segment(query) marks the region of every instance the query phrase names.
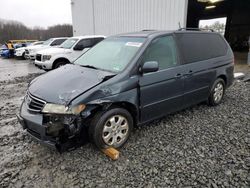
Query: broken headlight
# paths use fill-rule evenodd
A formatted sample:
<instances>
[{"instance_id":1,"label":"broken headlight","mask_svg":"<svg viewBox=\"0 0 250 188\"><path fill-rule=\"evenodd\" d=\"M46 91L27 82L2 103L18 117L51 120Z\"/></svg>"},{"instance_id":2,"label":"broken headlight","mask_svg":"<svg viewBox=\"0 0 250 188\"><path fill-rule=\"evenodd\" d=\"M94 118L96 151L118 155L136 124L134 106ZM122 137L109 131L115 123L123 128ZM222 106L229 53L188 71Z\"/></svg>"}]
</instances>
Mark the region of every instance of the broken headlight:
<instances>
[{"instance_id":1,"label":"broken headlight","mask_svg":"<svg viewBox=\"0 0 250 188\"><path fill-rule=\"evenodd\" d=\"M44 107L42 111L43 113L60 114L72 114L76 115L83 111L84 110L86 106L83 104L78 105L70 108L66 106L62 105L56 104L47 103Z\"/></svg>"},{"instance_id":2,"label":"broken headlight","mask_svg":"<svg viewBox=\"0 0 250 188\"><path fill-rule=\"evenodd\" d=\"M42 60L45 61L50 60L51 59L51 55L43 55Z\"/></svg>"}]
</instances>

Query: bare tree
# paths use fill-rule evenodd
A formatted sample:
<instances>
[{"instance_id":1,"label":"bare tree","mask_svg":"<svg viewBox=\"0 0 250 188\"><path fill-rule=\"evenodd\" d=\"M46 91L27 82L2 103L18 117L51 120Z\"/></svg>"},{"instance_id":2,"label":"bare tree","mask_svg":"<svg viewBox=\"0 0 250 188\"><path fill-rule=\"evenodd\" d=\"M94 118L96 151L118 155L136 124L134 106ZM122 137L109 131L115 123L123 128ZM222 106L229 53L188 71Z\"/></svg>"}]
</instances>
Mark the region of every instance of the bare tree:
<instances>
[{"instance_id":1,"label":"bare tree","mask_svg":"<svg viewBox=\"0 0 250 188\"><path fill-rule=\"evenodd\" d=\"M207 25L201 28L207 29L211 29L215 31L220 33L220 34L224 35L225 31L225 24L223 23L219 23L221 22L217 21L213 24L208 26L209 25Z\"/></svg>"},{"instance_id":2,"label":"bare tree","mask_svg":"<svg viewBox=\"0 0 250 188\"><path fill-rule=\"evenodd\" d=\"M57 25L49 27L46 29L40 27L36 27L32 29L27 27L23 24L19 22L13 21L8 21L0 19L0 43L3 43L9 40L27 39L46 40L49 38L56 37L70 37L74 34L73 33L72 25L68 24Z\"/></svg>"}]
</instances>

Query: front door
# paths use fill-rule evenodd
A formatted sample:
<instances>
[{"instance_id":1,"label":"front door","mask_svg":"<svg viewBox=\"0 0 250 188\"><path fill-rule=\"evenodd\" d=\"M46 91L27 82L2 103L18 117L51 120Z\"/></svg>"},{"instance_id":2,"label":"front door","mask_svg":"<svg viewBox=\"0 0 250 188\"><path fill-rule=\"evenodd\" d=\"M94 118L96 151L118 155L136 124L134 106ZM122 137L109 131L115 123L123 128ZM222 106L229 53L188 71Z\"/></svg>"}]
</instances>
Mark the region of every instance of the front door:
<instances>
[{"instance_id":1,"label":"front door","mask_svg":"<svg viewBox=\"0 0 250 188\"><path fill-rule=\"evenodd\" d=\"M140 102L141 118L141 122L149 121L164 115L178 110L182 108L183 92L184 86L184 82L182 76L184 72L183 68L179 65L176 45L174 39L172 35L167 35L154 39L146 50L144 54L142 59L143 63L150 61L157 61L159 65L159 69L157 72L147 73L143 74L140 78L139 82L140 88Z\"/></svg>"}]
</instances>

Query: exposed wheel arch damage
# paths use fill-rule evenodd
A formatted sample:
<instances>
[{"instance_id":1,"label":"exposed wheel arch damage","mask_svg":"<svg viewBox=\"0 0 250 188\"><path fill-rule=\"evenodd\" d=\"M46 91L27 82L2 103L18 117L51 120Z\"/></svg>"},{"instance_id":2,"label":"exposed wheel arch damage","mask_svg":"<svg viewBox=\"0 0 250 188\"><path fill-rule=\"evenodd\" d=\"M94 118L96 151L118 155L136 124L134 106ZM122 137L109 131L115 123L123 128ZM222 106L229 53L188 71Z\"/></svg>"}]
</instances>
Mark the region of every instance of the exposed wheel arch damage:
<instances>
[{"instance_id":1,"label":"exposed wheel arch damage","mask_svg":"<svg viewBox=\"0 0 250 188\"><path fill-rule=\"evenodd\" d=\"M138 108L137 110L136 105L133 104L126 101L115 102L109 101L99 101L100 103L93 104L88 105L87 109L81 113L82 118L91 119L92 119L93 116L99 112L103 111L107 111L114 108L121 108L125 109L130 113L133 118L134 123L135 121L135 126L138 122L139 118ZM89 123L88 125L85 126L89 126Z\"/></svg>"},{"instance_id":2,"label":"exposed wheel arch damage","mask_svg":"<svg viewBox=\"0 0 250 188\"><path fill-rule=\"evenodd\" d=\"M89 127L94 116L101 112L105 112L112 109L117 107L126 109L131 115L133 119L134 125L137 125L138 122L140 117L139 110L137 107L138 105L137 88L133 88L135 89L130 90L114 95L91 101L86 103L86 108L78 115L74 117L74 124L68 125L66 126L69 127L69 131L73 133L72 136L72 142L70 141L66 143L68 144L59 144L57 148L60 152L64 151L69 149L67 148L73 148L78 147L78 146L77 142L80 145L84 143L89 141L89 138L87 134Z\"/></svg>"},{"instance_id":3,"label":"exposed wheel arch damage","mask_svg":"<svg viewBox=\"0 0 250 188\"><path fill-rule=\"evenodd\" d=\"M87 114L86 113L90 115L89 113L93 114L97 112L98 111L103 111L108 110L115 107L120 107L125 109L129 111L133 117L135 123L136 122L137 123L139 119L139 111L138 107L139 105L137 88L133 88L135 89L130 90L114 95L113 95L99 99L93 100L87 103L86 102L87 109L82 112L83 114ZM90 111L92 112L87 112Z\"/></svg>"}]
</instances>

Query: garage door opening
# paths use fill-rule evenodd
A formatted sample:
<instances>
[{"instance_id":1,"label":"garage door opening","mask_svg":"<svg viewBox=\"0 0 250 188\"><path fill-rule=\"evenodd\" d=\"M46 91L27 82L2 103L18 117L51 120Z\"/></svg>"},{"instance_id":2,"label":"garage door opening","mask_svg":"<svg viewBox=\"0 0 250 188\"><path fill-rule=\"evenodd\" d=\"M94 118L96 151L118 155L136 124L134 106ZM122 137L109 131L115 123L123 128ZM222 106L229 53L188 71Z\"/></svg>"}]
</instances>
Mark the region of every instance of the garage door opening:
<instances>
[{"instance_id":1,"label":"garage door opening","mask_svg":"<svg viewBox=\"0 0 250 188\"><path fill-rule=\"evenodd\" d=\"M212 30L218 32L224 36L225 35L225 31L226 27L227 17L223 17L221 18L217 18L205 20L199 20L199 28L210 30Z\"/></svg>"},{"instance_id":2,"label":"garage door opening","mask_svg":"<svg viewBox=\"0 0 250 188\"><path fill-rule=\"evenodd\" d=\"M249 50L249 46L248 42L250 35L250 4L249 0L241 0L243 1L235 0L188 0L187 27L193 28L202 27L210 27L218 19L222 19L218 21L225 25L221 32L223 32L226 39L235 53L236 62L238 58L241 63L247 64L247 54Z\"/></svg>"}]
</instances>

